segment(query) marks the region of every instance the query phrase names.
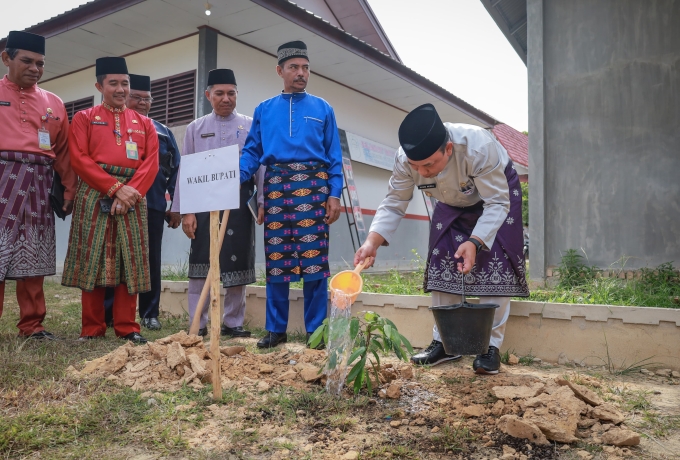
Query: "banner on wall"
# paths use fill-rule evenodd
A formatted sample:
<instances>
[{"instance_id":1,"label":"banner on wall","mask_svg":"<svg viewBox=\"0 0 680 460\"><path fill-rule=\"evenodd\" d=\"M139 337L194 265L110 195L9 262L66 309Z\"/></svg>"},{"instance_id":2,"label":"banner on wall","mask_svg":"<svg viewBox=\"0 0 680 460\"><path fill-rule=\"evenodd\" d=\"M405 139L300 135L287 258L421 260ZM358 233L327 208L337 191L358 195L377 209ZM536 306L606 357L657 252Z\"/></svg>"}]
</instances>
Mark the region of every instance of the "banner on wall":
<instances>
[{"instance_id":1,"label":"banner on wall","mask_svg":"<svg viewBox=\"0 0 680 460\"><path fill-rule=\"evenodd\" d=\"M364 222L353 172L348 141L349 133L339 128L340 141L343 158L343 169L345 182L350 201L349 205L353 218L356 231L360 244L366 240L367 232Z\"/></svg>"},{"instance_id":2,"label":"banner on wall","mask_svg":"<svg viewBox=\"0 0 680 460\"><path fill-rule=\"evenodd\" d=\"M347 144L351 160L387 170L392 171L394 164L394 160L397 149L379 143L362 137L352 133L346 132Z\"/></svg>"}]
</instances>

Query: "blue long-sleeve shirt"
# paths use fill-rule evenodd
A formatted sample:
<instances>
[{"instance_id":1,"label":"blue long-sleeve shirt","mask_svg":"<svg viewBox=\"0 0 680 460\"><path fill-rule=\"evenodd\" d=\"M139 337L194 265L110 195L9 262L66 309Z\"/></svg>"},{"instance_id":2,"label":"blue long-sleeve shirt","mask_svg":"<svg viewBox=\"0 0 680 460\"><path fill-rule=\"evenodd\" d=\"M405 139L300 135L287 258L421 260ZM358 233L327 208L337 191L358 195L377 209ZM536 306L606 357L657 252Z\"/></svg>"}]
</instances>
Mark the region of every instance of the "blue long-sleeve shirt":
<instances>
[{"instance_id":1,"label":"blue long-sleeve shirt","mask_svg":"<svg viewBox=\"0 0 680 460\"><path fill-rule=\"evenodd\" d=\"M342 156L337 126L333 109L325 100L307 93L284 93L260 103L255 110L251 127L240 160L240 179L242 184L251 177L261 164L268 165L279 163L291 163L299 161L316 161L324 163L327 167L330 196L339 198L343 187Z\"/></svg>"},{"instance_id":2,"label":"blue long-sleeve shirt","mask_svg":"<svg viewBox=\"0 0 680 460\"><path fill-rule=\"evenodd\" d=\"M167 208L166 191L170 196L172 201L174 194L180 160L180 152L173 134L168 127L152 119L159 138L159 170L154 182L146 195L148 208L165 212Z\"/></svg>"}]
</instances>

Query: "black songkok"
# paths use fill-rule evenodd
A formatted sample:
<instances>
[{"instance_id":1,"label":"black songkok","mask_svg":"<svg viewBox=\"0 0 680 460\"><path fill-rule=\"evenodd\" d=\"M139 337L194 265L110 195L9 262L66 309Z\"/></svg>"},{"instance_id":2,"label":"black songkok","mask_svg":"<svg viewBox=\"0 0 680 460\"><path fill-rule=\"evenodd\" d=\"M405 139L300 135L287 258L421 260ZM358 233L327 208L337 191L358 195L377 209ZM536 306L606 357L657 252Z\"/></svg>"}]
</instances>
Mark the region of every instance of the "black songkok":
<instances>
[{"instance_id":1,"label":"black songkok","mask_svg":"<svg viewBox=\"0 0 680 460\"><path fill-rule=\"evenodd\" d=\"M129 75L125 59L121 57L104 57L96 59L96 70L95 74L96 76L112 74L124 74Z\"/></svg>"},{"instance_id":2,"label":"black songkok","mask_svg":"<svg viewBox=\"0 0 680 460\"><path fill-rule=\"evenodd\" d=\"M446 129L439 116L435 108L432 104L427 103L418 107L410 112L401 123L398 133L399 141L406 155L410 160L417 161L421 161L427 159L439 149L443 143L446 137Z\"/></svg>"},{"instance_id":3,"label":"black songkok","mask_svg":"<svg viewBox=\"0 0 680 460\"><path fill-rule=\"evenodd\" d=\"M149 76L129 74L130 80L130 90L144 91L151 92L151 81Z\"/></svg>"},{"instance_id":4,"label":"black songkok","mask_svg":"<svg viewBox=\"0 0 680 460\"><path fill-rule=\"evenodd\" d=\"M5 47L12 49L20 49L45 55L45 39L43 36L31 33L20 31L10 31L6 43Z\"/></svg>"},{"instance_id":5,"label":"black songkok","mask_svg":"<svg viewBox=\"0 0 680 460\"><path fill-rule=\"evenodd\" d=\"M237 85L234 73L231 69L214 69L209 71L208 80L207 86L210 86L220 84L226 84Z\"/></svg>"},{"instance_id":6,"label":"black songkok","mask_svg":"<svg viewBox=\"0 0 680 460\"><path fill-rule=\"evenodd\" d=\"M307 47L305 43L301 41L293 41L280 45L277 51L278 65L279 65L292 58L296 58L300 57L305 59L309 61Z\"/></svg>"}]
</instances>

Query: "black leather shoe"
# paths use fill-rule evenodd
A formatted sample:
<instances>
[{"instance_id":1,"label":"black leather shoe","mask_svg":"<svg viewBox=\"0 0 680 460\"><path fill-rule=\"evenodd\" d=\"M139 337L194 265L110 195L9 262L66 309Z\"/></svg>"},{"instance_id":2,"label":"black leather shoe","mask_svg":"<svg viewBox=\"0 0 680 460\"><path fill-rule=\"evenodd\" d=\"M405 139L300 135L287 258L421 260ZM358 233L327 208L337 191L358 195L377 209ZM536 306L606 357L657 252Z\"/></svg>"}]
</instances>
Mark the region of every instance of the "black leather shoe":
<instances>
[{"instance_id":1,"label":"black leather shoe","mask_svg":"<svg viewBox=\"0 0 680 460\"><path fill-rule=\"evenodd\" d=\"M133 332L125 336L120 337L121 339L130 341L137 344L143 344L147 343L147 339L142 336L138 333L137 332Z\"/></svg>"},{"instance_id":2,"label":"black leather shoe","mask_svg":"<svg viewBox=\"0 0 680 460\"><path fill-rule=\"evenodd\" d=\"M40 340L60 340L60 339L51 333L43 330L43 331L38 332L31 334L27 336L18 336L25 339Z\"/></svg>"},{"instance_id":3,"label":"black leather shoe","mask_svg":"<svg viewBox=\"0 0 680 460\"><path fill-rule=\"evenodd\" d=\"M452 361L461 359L461 355L450 355L446 354L442 342L435 340L434 339L427 348L421 352L416 354L411 357L411 363L418 365L428 365L433 366L448 361Z\"/></svg>"},{"instance_id":4,"label":"black leather shoe","mask_svg":"<svg viewBox=\"0 0 680 460\"><path fill-rule=\"evenodd\" d=\"M146 318L142 319L141 324L141 325L147 329L152 330L159 330L163 327L162 326L158 319L154 317L152 318Z\"/></svg>"},{"instance_id":5,"label":"black leather shoe","mask_svg":"<svg viewBox=\"0 0 680 460\"><path fill-rule=\"evenodd\" d=\"M267 335L261 339L257 342L257 348L270 348L275 347L281 343L287 342L287 333L276 333L267 331Z\"/></svg>"},{"instance_id":6,"label":"black leather shoe","mask_svg":"<svg viewBox=\"0 0 680 460\"><path fill-rule=\"evenodd\" d=\"M222 324L221 331L221 336L229 336L237 338L245 338L251 336L251 332L246 330L241 326L234 327L232 328Z\"/></svg>"},{"instance_id":7,"label":"black leather shoe","mask_svg":"<svg viewBox=\"0 0 680 460\"><path fill-rule=\"evenodd\" d=\"M205 337L208 335L208 328L206 327L202 328L200 328L197 334L198 336Z\"/></svg>"},{"instance_id":8,"label":"black leather shoe","mask_svg":"<svg viewBox=\"0 0 680 460\"><path fill-rule=\"evenodd\" d=\"M320 342L314 349L318 350L322 350L326 347L324 342L323 337ZM309 343L309 340L313 333L311 333L307 332L306 337L306 345L308 348L312 348L311 347Z\"/></svg>"},{"instance_id":9,"label":"black leather shoe","mask_svg":"<svg viewBox=\"0 0 680 460\"><path fill-rule=\"evenodd\" d=\"M500 354L498 348L491 346L486 354L478 355L473 363L473 368L476 374L489 374L491 375L498 374L501 362Z\"/></svg>"}]
</instances>

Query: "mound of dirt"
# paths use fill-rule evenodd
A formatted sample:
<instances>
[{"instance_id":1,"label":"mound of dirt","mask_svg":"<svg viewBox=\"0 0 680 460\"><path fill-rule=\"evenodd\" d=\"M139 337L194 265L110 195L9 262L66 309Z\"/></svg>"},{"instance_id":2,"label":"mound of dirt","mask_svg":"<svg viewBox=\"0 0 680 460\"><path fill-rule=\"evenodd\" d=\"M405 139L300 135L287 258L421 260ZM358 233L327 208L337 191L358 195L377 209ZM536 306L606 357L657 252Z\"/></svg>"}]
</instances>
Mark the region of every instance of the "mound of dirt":
<instances>
[{"instance_id":1,"label":"mound of dirt","mask_svg":"<svg viewBox=\"0 0 680 460\"><path fill-rule=\"evenodd\" d=\"M526 439L538 444L547 444L549 440L564 443L574 443L580 439L593 444L607 444L619 446L630 446L639 444L639 434L620 426L625 420L624 414L612 405L604 402L597 393L582 385L576 384L562 378L548 380L545 385L521 386L493 386L494 395L505 405L520 407L510 413L503 407L497 407L496 415L503 414L498 421L497 426L502 432L514 437Z\"/></svg>"},{"instance_id":2,"label":"mound of dirt","mask_svg":"<svg viewBox=\"0 0 680 460\"><path fill-rule=\"evenodd\" d=\"M106 355L86 363L80 371L70 366L68 372L79 378L104 378L138 390L175 391L185 385L199 389L212 382L212 361L208 343L204 343L201 337L180 332L140 347L128 343ZM238 382L239 387L251 387L261 393L279 385L301 388L320 383L325 385L325 376L320 371L327 352L321 350L305 349L298 351L283 349L267 354L256 354L249 352L242 346L220 347L221 357L221 384L224 389L230 388ZM404 379L413 378L413 369L408 365L396 370L390 363L380 372L381 383L391 386Z\"/></svg>"}]
</instances>

